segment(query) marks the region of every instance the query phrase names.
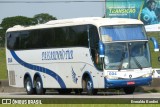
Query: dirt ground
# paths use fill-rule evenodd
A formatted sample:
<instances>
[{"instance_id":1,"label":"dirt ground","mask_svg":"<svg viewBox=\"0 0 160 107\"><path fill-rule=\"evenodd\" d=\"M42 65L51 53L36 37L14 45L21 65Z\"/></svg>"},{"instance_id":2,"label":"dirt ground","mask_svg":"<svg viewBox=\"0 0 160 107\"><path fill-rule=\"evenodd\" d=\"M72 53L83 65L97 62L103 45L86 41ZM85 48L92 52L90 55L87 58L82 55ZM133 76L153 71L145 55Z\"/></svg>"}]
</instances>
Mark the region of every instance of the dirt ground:
<instances>
[{"instance_id":1,"label":"dirt ground","mask_svg":"<svg viewBox=\"0 0 160 107\"><path fill-rule=\"evenodd\" d=\"M20 88L10 87L9 84L8 80L0 80L0 93L4 93L17 92L25 92L25 89L24 88Z\"/></svg>"}]
</instances>

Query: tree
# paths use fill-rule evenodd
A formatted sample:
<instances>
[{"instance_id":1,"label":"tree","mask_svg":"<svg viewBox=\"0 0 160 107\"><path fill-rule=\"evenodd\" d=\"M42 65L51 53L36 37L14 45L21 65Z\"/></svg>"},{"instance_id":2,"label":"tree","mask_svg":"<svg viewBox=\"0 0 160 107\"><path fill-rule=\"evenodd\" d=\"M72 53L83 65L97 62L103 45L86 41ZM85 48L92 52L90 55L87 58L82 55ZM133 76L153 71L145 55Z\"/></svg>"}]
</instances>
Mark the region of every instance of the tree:
<instances>
[{"instance_id":1,"label":"tree","mask_svg":"<svg viewBox=\"0 0 160 107\"><path fill-rule=\"evenodd\" d=\"M27 26L36 24L36 23L35 19L26 17L24 16L17 16L13 17L8 17L3 19L1 24L0 25L0 29L1 27L0 32L0 47L3 46L4 46L5 38L5 33L7 29L16 25L18 25Z\"/></svg>"},{"instance_id":2,"label":"tree","mask_svg":"<svg viewBox=\"0 0 160 107\"><path fill-rule=\"evenodd\" d=\"M46 22L50 20L56 20L56 17L54 17L46 13L40 13L42 14L38 14L33 17L34 18L29 18L24 16L20 16L8 17L3 19L1 24L0 25L0 47L3 46L4 46L5 40L5 33L7 29L16 25L28 26L37 24L41 24Z\"/></svg>"},{"instance_id":3,"label":"tree","mask_svg":"<svg viewBox=\"0 0 160 107\"><path fill-rule=\"evenodd\" d=\"M57 20L57 18L52 16L53 15L50 15L46 13L40 13L42 14L38 14L33 17L37 22L37 24L42 24L47 22L51 20Z\"/></svg>"},{"instance_id":4,"label":"tree","mask_svg":"<svg viewBox=\"0 0 160 107\"><path fill-rule=\"evenodd\" d=\"M3 29L0 29L0 47L3 47L5 42L5 33Z\"/></svg>"},{"instance_id":5,"label":"tree","mask_svg":"<svg viewBox=\"0 0 160 107\"><path fill-rule=\"evenodd\" d=\"M3 30L6 30L10 27L14 27L12 26L18 25L27 26L36 24L36 22L33 18L29 18L24 16L17 16L13 17L8 17L3 19L1 24L1 28L2 26Z\"/></svg>"}]
</instances>

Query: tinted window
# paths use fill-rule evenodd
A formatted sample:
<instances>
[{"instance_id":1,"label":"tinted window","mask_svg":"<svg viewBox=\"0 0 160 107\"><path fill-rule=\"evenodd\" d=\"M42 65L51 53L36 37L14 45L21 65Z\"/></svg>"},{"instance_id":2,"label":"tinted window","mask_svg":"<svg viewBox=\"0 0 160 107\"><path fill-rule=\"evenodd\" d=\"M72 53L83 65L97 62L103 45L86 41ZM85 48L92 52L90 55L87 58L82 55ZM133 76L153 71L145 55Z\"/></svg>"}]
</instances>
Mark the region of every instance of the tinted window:
<instances>
[{"instance_id":1,"label":"tinted window","mask_svg":"<svg viewBox=\"0 0 160 107\"><path fill-rule=\"evenodd\" d=\"M15 33L8 33L7 36L7 45L9 49L13 49L17 48L18 50L20 43L19 45L20 40L19 33L17 32L13 32Z\"/></svg>"},{"instance_id":2,"label":"tinted window","mask_svg":"<svg viewBox=\"0 0 160 107\"><path fill-rule=\"evenodd\" d=\"M98 46L99 38L98 31L96 26L90 25L89 30L90 45L90 47L92 59L97 69L101 70L102 68L102 66L97 62L98 58Z\"/></svg>"},{"instance_id":3,"label":"tinted window","mask_svg":"<svg viewBox=\"0 0 160 107\"><path fill-rule=\"evenodd\" d=\"M30 47L29 35L29 31L23 31L25 32L20 32L20 45L19 49L26 49Z\"/></svg>"},{"instance_id":4,"label":"tinted window","mask_svg":"<svg viewBox=\"0 0 160 107\"><path fill-rule=\"evenodd\" d=\"M17 50L22 49L34 49L47 48L51 48L68 47L77 47L75 46L84 47L88 47L88 37L87 26L89 25L82 25L80 26L65 27L57 28L41 29L28 31L14 32L8 33L7 36L7 45L9 49Z\"/></svg>"},{"instance_id":5,"label":"tinted window","mask_svg":"<svg viewBox=\"0 0 160 107\"><path fill-rule=\"evenodd\" d=\"M75 26L73 27L69 27L69 34L67 38L67 40L68 40L70 45L80 46L84 46L87 47L88 45L88 37L87 26Z\"/></svg>"}]
</instances>

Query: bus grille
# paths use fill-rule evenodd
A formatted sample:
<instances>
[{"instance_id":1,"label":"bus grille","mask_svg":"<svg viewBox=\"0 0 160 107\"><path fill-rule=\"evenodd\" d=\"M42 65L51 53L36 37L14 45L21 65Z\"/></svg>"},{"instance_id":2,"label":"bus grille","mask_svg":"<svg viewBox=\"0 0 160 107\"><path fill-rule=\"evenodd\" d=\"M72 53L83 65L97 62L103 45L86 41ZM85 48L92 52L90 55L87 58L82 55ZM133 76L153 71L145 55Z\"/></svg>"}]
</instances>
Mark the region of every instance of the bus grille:
<instances>
[{"instance_id":1,"label":"bus grille","mask_svg":"<svg viewBox=\"0 0 160 107\"><path fill-rule=\"evenodd\" d=\"M10 85L16 85L15 80L15 72L13 71L9 71L9 79Z\"/></svg>"}]
</instances>

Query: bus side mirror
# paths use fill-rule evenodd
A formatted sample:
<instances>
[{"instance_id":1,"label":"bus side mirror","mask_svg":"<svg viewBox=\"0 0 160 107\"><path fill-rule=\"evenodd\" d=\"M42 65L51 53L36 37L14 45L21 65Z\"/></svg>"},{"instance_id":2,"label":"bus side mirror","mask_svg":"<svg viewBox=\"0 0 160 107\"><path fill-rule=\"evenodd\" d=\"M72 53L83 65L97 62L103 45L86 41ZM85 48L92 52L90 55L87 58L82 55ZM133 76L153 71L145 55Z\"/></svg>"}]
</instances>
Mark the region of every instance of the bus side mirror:
<instances>
[{"instance_id":1,"label":"bus side mirror","mask_svg":"<svg viewBox=\"0 0 160 107\"><path fill-rule=\"evenodd\" d=\"M104 45L102 41L99 41L98 46L98 52L97 59L98 57L97 62L99 65L99 69L102 70L103 70L103 66L105 53L105 49Z\"/></svg>"},{"instance_id":2,"label":"bus side mirror","mask_svg":"<svg viewBox=\"0 0 160 107\"><path fill-rule=\"evenodd\" d=\"M159 46L157 40L153 37L152 37L149 39L153 42L154 46L154 51L157 52L159 51Z\"/></svg>"},{"instance_id":3,"label":"bus side mirror","mask_svg":"<svg viewBox=\"0 0 160 107\"><path fill-rule=\"evenodd\" d=\"M100 40L99 42L99 56L100 58L104 58L105 53L105 49L104 45Z\"/></svg>"}]
</instances>

